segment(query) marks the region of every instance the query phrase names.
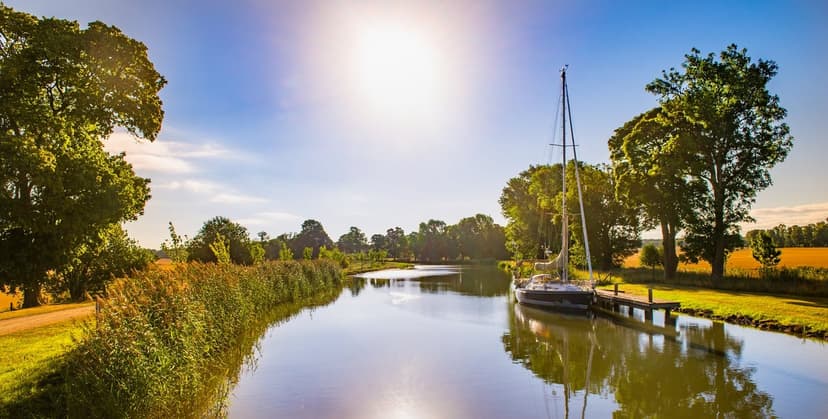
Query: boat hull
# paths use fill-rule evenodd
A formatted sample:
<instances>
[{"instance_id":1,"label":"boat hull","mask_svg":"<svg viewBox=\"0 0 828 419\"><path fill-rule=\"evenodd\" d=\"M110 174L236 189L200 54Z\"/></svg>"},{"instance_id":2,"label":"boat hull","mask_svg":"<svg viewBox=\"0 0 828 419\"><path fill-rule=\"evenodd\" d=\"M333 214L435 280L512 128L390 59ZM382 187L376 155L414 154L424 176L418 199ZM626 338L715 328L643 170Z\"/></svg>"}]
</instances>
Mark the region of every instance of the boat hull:
<instances>
[{"instance_id":1,"label":"boat hull","mask_svg":"<svg viewBox=\"0 0 828 419\"><path fill-rule=\"evenodd\" d=\"M518 302L525 305L564 310L586 310L590 308L593 300L593 294L591 290L536 290L524 288L515 288L514 293Z\"/></svg>"}]
</instances>

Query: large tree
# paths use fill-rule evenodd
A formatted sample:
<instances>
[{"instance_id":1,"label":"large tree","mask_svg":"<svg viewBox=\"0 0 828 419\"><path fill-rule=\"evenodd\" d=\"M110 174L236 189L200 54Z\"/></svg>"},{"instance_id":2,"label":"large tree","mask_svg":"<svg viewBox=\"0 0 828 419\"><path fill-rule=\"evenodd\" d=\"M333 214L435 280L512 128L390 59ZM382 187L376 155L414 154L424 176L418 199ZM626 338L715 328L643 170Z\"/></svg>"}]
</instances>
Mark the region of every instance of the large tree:
<instances>
[{"instance_id":1,"label":"large tree","mask_svg":"<svg viewBox=\"0 0 828 419\"><path fill-rule=\"evenodd\" d=\"M757 192L772 184L769 169L784 159L792 146L792 137L789 133L789 127L782 122L787 112L779 103L779 97L768 92L767 85L777 71L777 65L772 61L760 60L753 62L745 50L731 44L716 57L713 53L703 56L696 48L687 54L681 70L664 71L662 77L647 85L647 90L658 96L666 124L676 131L668 145L682 151L689 175L703 182L703 192L693 198L698 200L686 222L684 251L691 260L700 258L711 262L713 279L722 279L728 253L741 243L738 223L750 220L749 211Z\"/></svg>"},{"instance_id":2,"label":"large tree","mask_svg":"<svg viewBox=\"0 0 828 419\"><path fill-rule=\"evenodd\" d=\"M250 264L252 261L249 245L251 241L247 229L243 226L225 217L217 216L205 222L196 236L192 238L188 244L189 259L204 262L218 262L216 253L209 247L219 241L224 240L224 244L229 247L229 253L230 259L233 263L242 264Z\"/></svg>"},{"instance_id":3,"label":"large tree","mask_svg":"<svg viewBox=\"0 0 828 419\"><path fill-rule=\"evenodd\" d=\"M676 248L676 236L683 229L685 219L691 214L695 203L695 197L703 193L703 185L688 175L689 169L684 162L690 157L687 150L674 147L677 132L668 122L659 106L635 117L616 130L608 142L613 168L613 174L618 198L629 206L640 206L646 215L645 226L649 227L656 223L660 226L664 251L663 255L664 275L667 279L674 278L678 263Z\"/></svg>"},{"instance_id":4,"label":"large tree","mask_svg":"<svg viewBox=\"0 0 828 419\"><path fill-rule=\"evenodd\" d=\"M144 44L126 36L117 28L94 21L82 30L77 22L49 18L39 19L0 4L0 282L24 292L24 307L38 306L40 293L48 271L57 270L67 263L77 247L112 224L134 219L141 214L149 195L148 180L136 176L122 155L109 155L103 148L103 141L118 127L152 142L160 130L163 113L158 92L166 82L149 60Z\"/></svg>"},{"instance_id":5,"label":"large tree","mask_svg":"<svg viewBox=\"0 0 828 419\"><path fill-rule=\"evenodd\" d=\"M289 243L295 257L302 257L305 248L312 248L312 258L318 258L320 247L324 246L329 249L333 247L333 242L328 235L320 222L312 219L308 219L303 222L301 230Z\"/></svg>"},{"instance_id":6,"label":"large tree","mask_svg":"<svg viewBox=\"0 0 828 419\"><path fill-rule=\"evenodd\" d=\"M358 227L352 226L347 233L343 234L336 243L337 247L344 253L357 253L365 251L368 247L368 244L366 236Z\"/></svg>"},{"instance_id":7,"label":"large tree","mask_svg":"<svg viewBox=\"0 0 828 419\"><path fill-rule=\"evenodd\" d=\"M505 237L502 227L494 223L492 217L482 214L477 214L474 216L461 219L453 228L456 238L460 256L464 258L479 259L487 259L496 258L504 256L505 250Z\"/></svg>"},{"instance_id":8,"label":"large tree","mask_svg":"<svg viewBox=\"0 0 828 419\"><path fill-rule=\"evenodd\" d=\"M409 244L404 231L401 227L394 227L396 228L391 228L386 231L385 240L385 245L389 256L396 259L404 256L409 251Z\"/></svg>"}]
</instances>

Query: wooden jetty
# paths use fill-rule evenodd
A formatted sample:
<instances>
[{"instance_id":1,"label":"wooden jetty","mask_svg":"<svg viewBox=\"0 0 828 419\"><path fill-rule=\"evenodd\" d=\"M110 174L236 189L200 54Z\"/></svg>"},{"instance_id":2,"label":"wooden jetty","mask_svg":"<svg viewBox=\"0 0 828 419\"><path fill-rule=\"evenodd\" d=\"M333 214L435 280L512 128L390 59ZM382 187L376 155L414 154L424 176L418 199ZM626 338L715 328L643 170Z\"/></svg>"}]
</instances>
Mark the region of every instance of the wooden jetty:
<instances>
[{"instance_id":1,"label":"wooden jetty","mask_svg":"<svg viewBox=\"0 0 828 419\"><path fill-rule=\"evenodd\" d=\"M680 307L680 303L676 301L671 301L653 298L653 290L649 288L647 297L628 294L618 290L618 284L615 285L613 290L598 289L594 289L596 303L601 306L613 309L618 312L621 305L628 307L630 317L634 308L638 308L644 311L646 320L652 320L652 311L659 309L665 310L665 322L671 322L670 311Z\"/></svg>"}]
</instances>

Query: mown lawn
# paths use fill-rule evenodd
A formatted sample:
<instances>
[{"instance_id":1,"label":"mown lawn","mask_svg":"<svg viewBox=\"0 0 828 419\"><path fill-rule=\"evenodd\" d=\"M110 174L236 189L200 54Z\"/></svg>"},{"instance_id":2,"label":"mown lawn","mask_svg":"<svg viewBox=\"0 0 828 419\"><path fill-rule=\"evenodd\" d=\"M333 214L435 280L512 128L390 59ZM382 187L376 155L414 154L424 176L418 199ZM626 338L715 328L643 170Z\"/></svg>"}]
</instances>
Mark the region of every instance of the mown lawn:
<instances>
[{"instance_id":1,"label":"mown lawn","mask_svg":"<svg viewBox=\"0 0 828 419\"><path fill-rule=\"evenodd\" d=\"M74 345L74 340L81 336L81 322L77 320L68 321L0 336L0 410L0 417L38 415L48 411L49 407L59 403L49 398L61 393L50 391L50 387L61 383L60 371L63 357Z\"/></svg>"},{"instance_id":2,"label":"mown lawn","mask_svg":"<svg viewBox=\"0 0 828 419\"><path fill-rule=\"evenodd\" d=\"M706 312L712 317L725 319L747 317L755 322L776 322L783 327L805 327L807 331L824 336L828 336L828 298L781 296L734 291L705 289L694 287L665 284L637 284L621 283L619 289L632 294L647 295L648 288L652 287L654 291L654 298L679 301L683 309L688 309ZM611 288L611 285L598 288Z\"/></svg>"}]
</instances>

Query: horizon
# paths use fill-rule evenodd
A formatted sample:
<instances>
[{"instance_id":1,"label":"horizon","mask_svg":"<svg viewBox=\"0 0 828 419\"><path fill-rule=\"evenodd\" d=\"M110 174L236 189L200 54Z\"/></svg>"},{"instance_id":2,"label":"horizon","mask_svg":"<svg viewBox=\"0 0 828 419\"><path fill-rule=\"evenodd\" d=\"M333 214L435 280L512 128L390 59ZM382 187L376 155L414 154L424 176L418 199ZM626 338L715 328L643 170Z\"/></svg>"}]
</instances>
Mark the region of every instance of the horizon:
<instances>
[{"instance_id":1,"label":"horizon","mask_svg":"<svg viewBox=\"0 0 828 419\"><path fill-rule=\"evenodd\" d=\"M88 22L99 20L146 44L152 62L169 83L161 92L165 113L163 129L154 143L141 143L120 131L105 142L108 152L125 151L137 174L151 179L152 197L138 221L125 224L128 231L143 247L156 248L168 237L167 223L172 221L180 234L193 237L207 219L222 215L246 227L251 236L264 230L272 236L298 231L304 219L317 219L334 240L356 225L369 237L399 225L408 233L432 218L451 224L481 212L506 225L497 201L506 182L533 164L547 164L559 83L558 70L567 63L579 160L593 164L609 161L606 143L615 128L657 103L643 87L670 67L679 67L692 47L716 55L732 42L747 50L750 58L776 61L780 71L768 86L787 110L794 146L786 160L771 170L774 185L759 193L751 213L758 222L742 225L742 232L772 226L815 223L828 218L828 189L821 186L828 149L819 143L826 124L820 111L828 108L828 89L822 69L828 64L822 40L828 39L828 5L807 1L795 5L747 2L670 5L642 1L633 5L597 1L572 5L529 4L516 7L508 3L455 1L436 6L426 2L281 2L277 5L251 0L231 6L205 1L196 11L182 4L93 0L59 2L6 0L6 5L31 14Z\"/></svg>"}]
</instances>

